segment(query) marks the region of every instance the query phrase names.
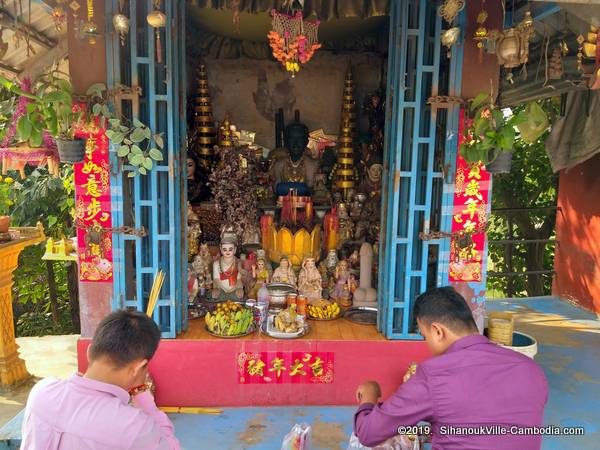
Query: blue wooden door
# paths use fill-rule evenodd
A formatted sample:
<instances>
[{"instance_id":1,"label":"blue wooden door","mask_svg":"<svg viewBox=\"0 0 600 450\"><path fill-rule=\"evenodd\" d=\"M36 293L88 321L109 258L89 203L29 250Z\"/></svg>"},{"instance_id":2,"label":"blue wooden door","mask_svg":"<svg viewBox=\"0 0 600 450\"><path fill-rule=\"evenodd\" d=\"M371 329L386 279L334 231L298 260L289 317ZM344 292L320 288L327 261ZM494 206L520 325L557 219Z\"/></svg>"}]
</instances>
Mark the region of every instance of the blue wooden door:
<instances>
[{"instance_id":1,"label":"blue wooden door","mask_svg":"<svg viewBox=\"0 0 600 450\"><path fill-rule=\"evenodd\" d=\"M172 0L161 2L162 11L167 15L166 27L160 30L160 40L156 39L155 30L148 25L146 17L153 7L153 1L146 0L126 2L126 11L121 11L130 18L130 29L122 46L110 20L118 10L118 0L112 0L107 3L106 25L108 31L106 37L109 86L121 85L132 86L139 94L120 99L118 106L128 118L136 117L156 132L163 133L165 145L163 152L164 160L160 162L145 176L127 177L133 167L125 165L119 170L113 169L112 194L114 226L128 226L147 231L146 237L118 234L113 235L113 251L115 262L115 274L113 308L133 308L145 311L154 277L159 270L165 271L166 276L153 317L161 329L163 337L174 337L187 325L186 246L181 225L185 222L186 191L182 189L184 164L180 163L185 150L184 67L184 11L185 3ZM160 41L163 63L158 62L156 45ZM113 168L118 167L119 163L113 150L111 154Z\"/></svg>"},{"instance_id":2,"label":"blue wooden door","mask_svg":"<svg viewBox=\"0 0 600 450\"><path fill-rule=\"evenodd\" d=\"M380 313L378 327L390 339L419 339L412 315L413 300L428 287L446 284L449 252L447 240L422 240L419 234L434 231L449 231L450 223L445 212L451 204L453 183L445 174L450 174L456 157L457 107L437 108L427 102L430 97L440 95L458 95L462 54L460 45L450 59L441 48L442 19L437 15L438 4L429 0L390 1L390 39L388 64L384 199L380 256L379 305Z\"/></svg>"}]
</instances>

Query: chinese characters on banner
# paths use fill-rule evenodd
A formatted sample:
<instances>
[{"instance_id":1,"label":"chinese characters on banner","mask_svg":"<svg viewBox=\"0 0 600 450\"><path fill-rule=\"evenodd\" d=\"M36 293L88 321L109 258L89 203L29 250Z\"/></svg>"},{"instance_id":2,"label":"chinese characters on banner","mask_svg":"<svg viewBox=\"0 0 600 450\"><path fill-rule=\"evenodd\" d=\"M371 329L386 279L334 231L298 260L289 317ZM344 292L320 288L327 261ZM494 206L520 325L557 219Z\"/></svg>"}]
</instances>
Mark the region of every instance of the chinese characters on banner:
<instances>
[{"instance_id":1,"label":"chinese characters on banner","mask_svg":"<svg viewBox=\"0 0 600 450\"><path fill-rule=\"evenodd\" d=\"M490 175L484 168L482 163L470 165L459 154L457 158L452 226L452 234L450 252L450 266L449 277L450 281L481 281L484 264L483 260L486 236L485 229L489 195ZM458 140L460 145L463 141L464 119L464 110L461 109Z\"/></svg>"},{"instance_id":2,"label":"chinese characters on banner","mask_svg":"<svg viewBox=\"0 0 600 450\"><path fill-rule=\"evenodd\" d=\"M293 383L328 384L333 382L334 354L330 352L260 352L256 353L248 352L241 352L237 357L239 375L238 379L240 384L278 384Z\"/></svg>"},{"instance_id":3,"label":"chinese characters on banner","mask_svg":"<svg viewBox=\"0 0 600 450\"><path fill-rule=\"evenodd\" d=\"M80 274L80 281L108 282L113 280L112 234L111 230L103 231L112 228L110 186L109 141L103 129L77 133L79 137L87 138L84 162L74 165L74 177L75 181L77 234Z\"/></svg>"}]
</instances>

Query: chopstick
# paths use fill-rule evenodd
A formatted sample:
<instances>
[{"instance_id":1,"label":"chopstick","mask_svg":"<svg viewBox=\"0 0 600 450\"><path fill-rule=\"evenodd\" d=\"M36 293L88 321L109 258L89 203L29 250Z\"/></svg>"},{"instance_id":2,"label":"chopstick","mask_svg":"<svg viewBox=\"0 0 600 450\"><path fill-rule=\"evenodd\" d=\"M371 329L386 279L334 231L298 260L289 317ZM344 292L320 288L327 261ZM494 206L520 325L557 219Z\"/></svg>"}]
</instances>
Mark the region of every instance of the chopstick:
<instances>
[{"instance_id":1,"label":"chopstick","mask_svg":"<svg viewBox=\"0 0 600 450\"><path fill-rule=\"evenodd\" d=\"M152 317L164 280L165 273L160 269L154 279L149 298L146 314L150 317Z\"/></svg>"}]
</instances>

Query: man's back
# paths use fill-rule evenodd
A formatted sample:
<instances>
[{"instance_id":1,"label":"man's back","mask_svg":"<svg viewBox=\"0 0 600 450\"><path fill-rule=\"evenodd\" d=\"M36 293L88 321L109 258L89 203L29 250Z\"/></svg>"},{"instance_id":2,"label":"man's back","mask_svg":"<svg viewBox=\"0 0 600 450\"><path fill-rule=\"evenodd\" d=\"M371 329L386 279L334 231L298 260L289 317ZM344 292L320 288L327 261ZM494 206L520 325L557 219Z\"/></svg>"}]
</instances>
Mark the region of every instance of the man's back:
<instances>
[{"instance_id":1,"label":"man's back","mask_svg":"<svg viewBox=\"0 0 600 450\"><path fill-rule=\"evenodd\" d=\"M77 450L118 449L166 449L179 448L177 441L173 436L173 427L166 415L157 409L149 393L143 393L136 396L137 408L129 405L129 394L123 389L117 386L73 375L67 380L47 379L39 382L32 390L27 404L23 426L23 443L20 450Z\"/></svg>"},{"instance_id":2,"label":"man's back","mask_svg":"<svg viewBox=\"0 0 600 450\"><path fill-rule=\"evenodd\" d=\"M542 370L534 361L514 351L497 346L481 335L465 336L450 346L445 354L430 359L419 365L416 374L402 386L385 402L375 407L371 404L364 404L359 407L355 419L355 430L363 443L372 445L391 437L399 425L413 425L423 420L432 424L434 450L530 450L540 449L541 436L486 435L484 430L482 435L463 434L463 427L477 427L489 425L516 426L542 426L543 412L547 397L547 383Z\"/></svg>"},{"instance_id":3,"label":"man's back","mask_svg":"<svg viewBox=\"0 0 600 450\"><path fill-rule=\"evenodd\" d=\"M541 426L543 422L543 412L547 397L547 383L542 370L533 360L514 351L497 346L481 336L470 336L460 340L443 355L430 359L418 368L427 379L434 405L434 430L438 436L433 446L448 449L458 448L522 450L540 448L541 436L517 436L511 435L492 437L484 435L479 437L468 435L461 438L457 436L443 435L441 431L459 433L463 430L449 430L449 426L474 426L476 430L481 425L505 425L508 429L512 426ZM444 425L448 426L444 431L439 428Z\"/></svg>"}]
</instances>

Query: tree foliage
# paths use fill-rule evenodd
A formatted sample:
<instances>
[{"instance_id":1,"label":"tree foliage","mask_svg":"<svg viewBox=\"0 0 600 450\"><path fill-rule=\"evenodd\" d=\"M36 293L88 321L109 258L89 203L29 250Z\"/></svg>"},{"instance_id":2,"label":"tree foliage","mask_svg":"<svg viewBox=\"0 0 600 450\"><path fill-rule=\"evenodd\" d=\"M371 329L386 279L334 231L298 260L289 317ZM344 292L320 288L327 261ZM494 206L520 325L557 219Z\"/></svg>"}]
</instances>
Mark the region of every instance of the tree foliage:
<instances>
[{"instance_id":1,"label":"tree foliage","mask_svg":"<svg viewBox=\"0 0 600 450\"><path fill-rule=\"evenodd\" d=\"M551 239L555 233L556 209L534 209L557 205L558 175L553 173L545 149L544 142L550 131L550 126L534 143L527 143L518 132L514 144L512 171L508 174L495 176L493 181L492 214L488 236L490 240L510 239L509 225L513 228L512 239ZM508 245L489 245L489 257L492 263L490 269L501 272L509 272L509 260L512 261L512 271L517 272L528 271L551 270L553 266L554 245L550 243L512 244L512 259L510 255L511 250ZM509 277L488 277L488 288L494 289L505 294L535 296L550 294L552 277L548 275L526 275ZM545 100L538 102L551 119L557 115L557 105L554 100ZM497 208L524 209L508 213L493 213ZM526 106L520 106L512 112L522 111Z\"/></svg>"}]
</instances>

